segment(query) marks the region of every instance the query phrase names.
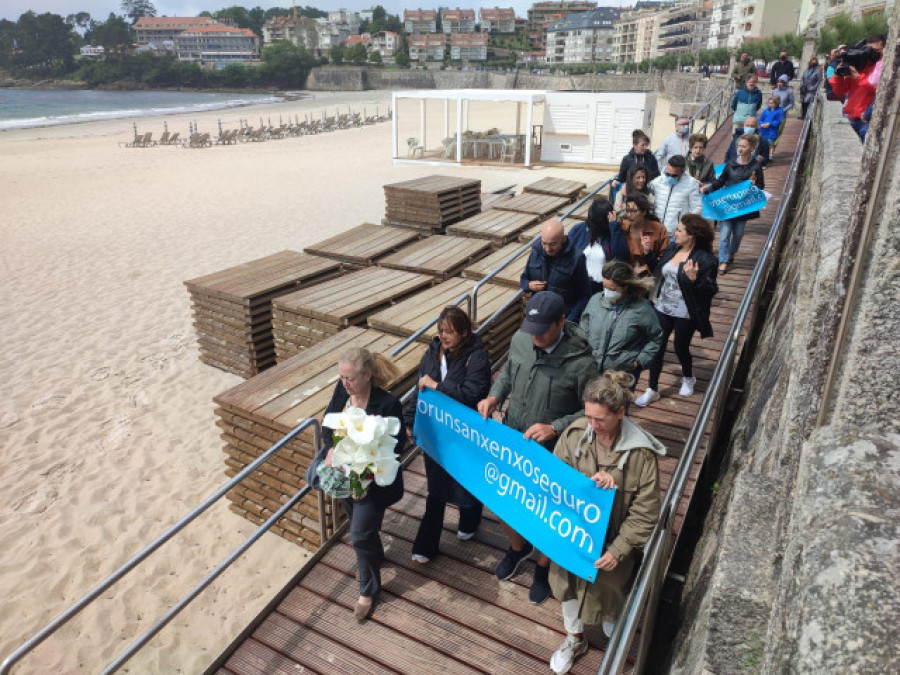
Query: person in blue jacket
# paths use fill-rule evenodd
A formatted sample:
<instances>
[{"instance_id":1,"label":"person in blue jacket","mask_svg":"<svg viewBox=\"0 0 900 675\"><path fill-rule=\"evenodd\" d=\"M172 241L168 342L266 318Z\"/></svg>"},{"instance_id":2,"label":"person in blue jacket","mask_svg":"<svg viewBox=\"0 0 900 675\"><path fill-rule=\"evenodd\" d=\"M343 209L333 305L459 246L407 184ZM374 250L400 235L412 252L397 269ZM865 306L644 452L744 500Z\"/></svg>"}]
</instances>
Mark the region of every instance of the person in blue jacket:
<instances>
[{"instance_id":1,"label":"person in blue jacket","mask_svg":"<svg viewBox=\"0 0 900 675\"><path fill-rule=\"evenodd\" d=\"M545 291L552 291L562 297L565 304L567 319L577 323L590 296L590 285L583 254L566 235L561 221L554 218L543 222L541 229L540 240L533 244L526 267L520 278L520 286L523 291L534 293Z\"/></svg>"},{"instance_id":2,"label":"person in blue jacket","mask_svg":"<svg viewBox=\"0 0 900 675\"><path fill-rule=\"evenodd\" d=\"M757 78L754 74L747 78L746 88L736 90L731 103L731 108L734 112L733 119L734 128L743 128L745 120L749 117L756 117L762 105L762 94L757 85Z\"/></svg>"},{"instance_id":3,"label":"person in blue jacket","mask_svg":"<svg viewBox=\"0 0 900 675\"><path fill-rule=\"evenodd\" d=\"M760 114L759 121L759 135L771 145L773 145L778 137L780 128L785 116L784 111L780 105L780 99L777 95L768 97L768 107Z\"/></svg>"},{"instance_id":4,"label":"person in blue jacket","mask_svg":"<svg viewBox=\"0 0 900 675\"><path fill-rule=\"evenodd\" d=\"M629 261L630 255L628 245L615 214L613 205L607 200L601 198L593 201L589 209L587 218L584 222L576 224L570 231L568 236L574 247L584 253L587 272L590 279L590 291L592 295L602 290L603 286L602 270L606 262L613 260Z\"/></svg>"}]
</instances>

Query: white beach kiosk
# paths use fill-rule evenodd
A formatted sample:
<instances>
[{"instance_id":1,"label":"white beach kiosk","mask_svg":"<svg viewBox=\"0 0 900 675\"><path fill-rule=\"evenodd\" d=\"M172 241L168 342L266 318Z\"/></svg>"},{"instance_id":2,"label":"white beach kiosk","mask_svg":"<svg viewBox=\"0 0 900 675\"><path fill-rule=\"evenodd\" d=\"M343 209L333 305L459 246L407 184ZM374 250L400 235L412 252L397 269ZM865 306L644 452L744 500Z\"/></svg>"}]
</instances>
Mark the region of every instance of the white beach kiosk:
<instances>
[{"instance_id":1,"label":"white beach kiosk","mask_svg":"<svg viewBox=\"0 0 900 675\"><path fill-rule=\"evenodd\" d=\"M461 89L399 91L393 93L392 154L395 164L409 163L442 164L502 164L506 162L530 167L537 163L546 164L618 165L631 148L631 132L638 127L651 135L657 96L654 92L588 92L517 90Z\"/></svg>"}]
</instances>

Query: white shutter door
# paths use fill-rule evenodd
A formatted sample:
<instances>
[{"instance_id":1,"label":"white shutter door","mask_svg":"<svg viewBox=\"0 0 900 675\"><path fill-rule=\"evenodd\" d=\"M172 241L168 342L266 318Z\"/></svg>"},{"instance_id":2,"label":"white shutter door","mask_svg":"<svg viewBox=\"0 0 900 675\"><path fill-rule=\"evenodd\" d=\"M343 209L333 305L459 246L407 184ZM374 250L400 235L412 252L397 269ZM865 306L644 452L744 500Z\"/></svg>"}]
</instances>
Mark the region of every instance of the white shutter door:
<instances>
[{"instance_id":1,"label":"white shutter door","mask_svg":"<svg viewBox=\"0 0 900 675\"><path fill-rule=\"evenodd\" d=\"M617 108L615 111L615 122L613 126L613 155L614 161L618 161L632 149L632 132L636 129L641 128L643 118L641 109L637 108Z\"/></svg>"},{"instance_id":2,"label":"white shutter door","mask_svg":"<svg viewBox=\"0 0 900 675\"><path fill-rule=\"evenodd\" d=\"M592 161L596 163L611 163L618 161L612 147L614 137L613 130L613 105L611 101L597 101L591 155Z\"/></svg>"}]
</instances>

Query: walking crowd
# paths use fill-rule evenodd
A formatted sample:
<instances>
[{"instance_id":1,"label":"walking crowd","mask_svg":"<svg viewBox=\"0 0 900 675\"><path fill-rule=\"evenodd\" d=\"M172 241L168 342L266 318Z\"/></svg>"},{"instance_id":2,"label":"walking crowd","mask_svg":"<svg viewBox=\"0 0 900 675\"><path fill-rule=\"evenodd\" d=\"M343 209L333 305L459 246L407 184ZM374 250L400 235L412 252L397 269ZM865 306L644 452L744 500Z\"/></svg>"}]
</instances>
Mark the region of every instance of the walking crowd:
<instances>
[{"instance_id":1,"label":"walking crowd","mask_svg":"<svg viewBox=\"0 0 900 675\"><path fill-rule=\"evenodd\" d=\"M607 534L594 583L567 572L507 523L500 523L509 546L494 570L499 581L514 577L528 558L534 561L528 600L537 606L553 595L560 603L566 638L549 659L552 672L562 675L589 649L584 626L598 623L608 636L621 610L635 564L660 515L659 458L665 455L664 445L628 417L629 406L647 407L661 399L660 380L670 335L681 375L677 396L693 397L697 381L691 350L695 336L712 337L711 304L718 291L717 278L733 266L747 221L759 213L718 221L719 249L714 252L715 224L702 217L702 195L748 180L764 189L764 170L772 158L787 113L795 105L790 83L797 73L784 53L770 73L771 90L765 110L754 66L745 52L732 73L738 88L733 97L735 132L724 168L717 176L707 150L708 138L691 132L688 118L677 117L674 130L653 153L647 133L637 129L612 185L618 194L592 201L585 219L569 230L555 217L545 221L530 251L519 285L530 296L521 326L512 338L507 358L493 383L489 356L467 313L454 305L442 310L436 332L418 367L417 390L437 390L486 418L502 413L504 423L595 482L598 489L616 489ZM386 508L403 497L402 471L391 486L374 487L361 499L344 499L359 570L359 598L353 613L361 623L371 615L381 586L380 568L385 556L379 533ZM458 506L457 539L465 541L477 535L484 505L427 453L424 457L427 487L424 513L412 545L412 561L426 566L439 556L447 503ZM391 364L363 349L353 349L339 357L340 378L326 412L339 412L352 405L372 414L399 416L403 423L396 450L413 438L415 402L401 414L399 400L380 387L391 377ZM803 116L822 79L821 68L810 62L799 97ZM310 470L310 482L316 486L315 466L331 463L333 438L326 430L325 445ZM636 385L645 369L649 373L645 390L636 396Z\"/></svg>"}]
</instances>

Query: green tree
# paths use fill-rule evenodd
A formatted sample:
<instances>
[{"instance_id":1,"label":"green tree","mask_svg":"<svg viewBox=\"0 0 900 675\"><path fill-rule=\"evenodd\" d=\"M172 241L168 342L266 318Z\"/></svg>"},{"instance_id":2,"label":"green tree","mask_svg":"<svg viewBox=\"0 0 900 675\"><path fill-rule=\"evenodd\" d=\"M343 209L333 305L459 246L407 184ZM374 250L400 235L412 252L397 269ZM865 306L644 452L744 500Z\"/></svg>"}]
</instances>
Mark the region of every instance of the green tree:
<instances>
[{"instance_id":1,"label":"green tree","mask_svg":"<svg viewBox=\"0 0 900 675\"><path fill-rule=\"evenodd\" d=\"M107 59L124 53L132 46L132 38L129 26L123 17L110 13L108 19L93 30L91 36L93 42L104 47Z\"/></svg>"},{"instance_id":2,"label":"green tree","mask_svg":"<svg viewBox=\"0 0 900 675\"><path fill-rule=\"evenodd\" d=\"M0 19L0 68L9 68L11 64L11 57L15 49L16 41L17 23L4 19Z\"/></svg>"},{"instance_id":3,"label":"green tree","mask_svg":"<svg viewBox=\"0 0 900 675\"><path fill-rule=\"evenodd\" d=\"M344 54L343 48L338 45L332 46L329 51L329 60L332 64L339 65L343 62Z\"/></svg>"},{"instance_id":4,"label":"green tree","mask_svg":"<svg viewBox=\"0 0 900 675\"><path fill-rule=\"evenodd\" d=\"M395 63L399 66L405 68L410 65L410 57L406 51L396 51L395 54Z\"/></svg>"},{"instance_id":5,"label":"green tree","mask_svg":"<svg viewBox=\"0 0 900 675\"><path fill-rule=\"evenodd\" d=\"M153 17L157 16L157 12L151 0L122 0L121 7L126 17L130 18L133 25L140 17Z\"/></svg>"},{"instance_id":6,"label":"green tree","mask_svg":"<svg viewBox=\"0 0 900 675\"><path fill-rule=\"evenodd\" d=\"M380 50L375 50L370 53L369 60L374 64L379 64L379 65L383 63L383 59Z\"/></svg>"},{"instance_id":7,"label":"green tree","mask_svg":"<svg viewBox=\"0 0 900 675\"><path fill-rule=\"evenodd\" d=\"M842 44L853 46L862 39L873 34L888 34L888 26L887 19L883 13L876 13L864 16L861 21L854 21L844 14L838 15L827 20L819 35L816 44L817 51L824 54Z\"/></svg>"},{"instance_id":8,"label":"green tree","mask_svg":"<svg viewBox=\"0 0 900 675\"><path fill-rule=\"evenodd\" d=\"M265 82L284 88L302 88L305 84L309 71L315 64L315 60L304 47L297 46L286 40L279 40L266 47L262 54L263 64L260 69L260 76Z\"/></svg>"},{"instance_id":9,"label":"green tree","mask_svg":"<svg viewBox=\"0 0 900 675\"><path fill-rule=\"evenodd\" d=\"M346 48L344 52L344 60L356 64L361 64L366 62L368 55L365 45L361 44L355 44L350 47Z\"/></svg>"},{"instance_id":10,"label":"green tree","mask_svg":"<svg viewBox=\"0 0 900 675\"><path fill-rule=\"evenodd\" d=\"M73 53L74 49L71 30L60 15L49 13L37 15L30 11L19 17L13 39L15 47L10 59L12 66L37 75L53 75L62 74L71 70L74 63Z\"/></svg>"}]
</instances>

